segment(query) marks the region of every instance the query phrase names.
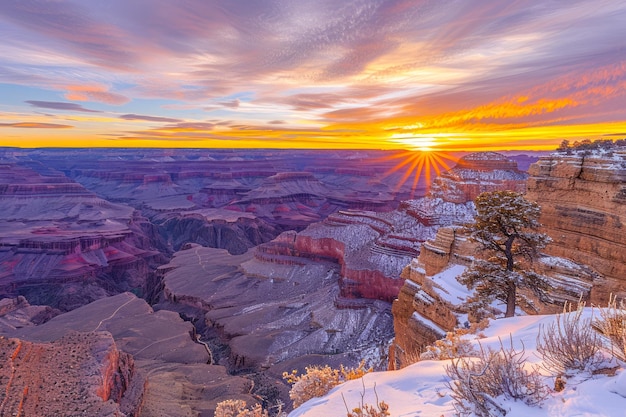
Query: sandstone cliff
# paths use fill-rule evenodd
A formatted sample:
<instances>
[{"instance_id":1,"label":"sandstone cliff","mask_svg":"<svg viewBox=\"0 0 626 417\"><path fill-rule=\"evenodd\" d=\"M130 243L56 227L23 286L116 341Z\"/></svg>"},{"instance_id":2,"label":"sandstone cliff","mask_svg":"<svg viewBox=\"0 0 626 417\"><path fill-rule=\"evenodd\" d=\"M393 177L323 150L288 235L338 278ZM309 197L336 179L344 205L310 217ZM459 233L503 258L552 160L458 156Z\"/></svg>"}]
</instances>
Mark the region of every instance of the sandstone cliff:
<instances>
[{"instance_id":1,"label":"sandstone cliff","mask_svg":"<svg viewBox=\"0 0 626 417\"><path fill-rule=\"evenodd\" d=\"M429 227L431 231L421 246L419 257L413 260L402 272L403 284L393 305L395 339L390 350L390 367L396 367L411 362L425 347L455 328L458 324L458 306L469 293L454 280L470 263L475 249L458 231L460 225L472 221L474 210L473 200L482 192L510 189L520 192L525 191L527 174L518 170L515 162L500 154L492 152L467 154L458 161L455 167L443 173L435 179L428 195L421 199L404 203L411 214L417 219L422 227ZM465 294L450 296L449 288L455 288L454 294Z\"/></svg>"},{"instance_id":2,"label":"sandstone cliff","mask_svg":"<svg viewBox=\"0 0 626 417\"><path fill-rule=\"evenodd\" d=\"M586 279L587 286L591 286L590 301L596 304L605 303L610 293L625 297L624 282L626 274L626 150L617 150L610 152L597 150L593 152L575 151L570 155L563 153L558 153L542 158L530 168L529 174L527 198L538 203L542 210L541 219L545 232L554 240L546 249L547 253L566 258L592 268L597 274Z\"/></svg>"},{"instance_id":3,"label":"sandstone cliff","mask_svg":"<svg viewBox=\"0 0 626 417\"><path fill-rule=\"evenodd\" d=\"M109 294L142 287L146 280L151 264L161 256L152 245L157 239L142 217L130 207L111 203L100 198L58 172L40 167L30 167L12 163L0 164L0 277L0 296L25 295L31 303L50 305L65 310L69 310Z\"/></svg>"}]
</instances>

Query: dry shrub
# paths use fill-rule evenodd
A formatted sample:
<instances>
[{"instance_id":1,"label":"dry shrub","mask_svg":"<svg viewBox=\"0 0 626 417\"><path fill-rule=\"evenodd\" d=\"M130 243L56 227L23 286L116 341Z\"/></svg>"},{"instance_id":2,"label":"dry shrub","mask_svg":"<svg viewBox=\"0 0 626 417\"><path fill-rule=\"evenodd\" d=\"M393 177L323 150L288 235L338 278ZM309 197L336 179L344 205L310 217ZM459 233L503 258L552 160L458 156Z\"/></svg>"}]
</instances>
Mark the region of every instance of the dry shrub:
<instances>
[{"instance_id":1,"label":"dry shrub","mask_svg":"<svg viewBox=\"0 0 626 417\"><path fill-rule=\"evenodd\" d=\"M556 321L545 327L541 326L537 339L537 351L542 357L544 368L556 374L563 374L573 370L591 372L599 368L604 362L604 358L602 354L603 344L602 337L591 327L591 319L581 319L584 303L578 305L577 311L571 312L571 303L569 307L569 312L565 311L566 307L563 314L557 314Z\"/></svg>"},{"instance_id":2,"label":"dry shrub","mask_svg":"<svg viewBox=\"0 0 626 417\"><path fill-rule=\"evenodd\" d=\"M600 310L601 319L595 320L592 324L593 328L601 334L605 340L607 340L613 357L623 362L626 362L626 308L622 299L618 306L617 301L615 296L611 296L607 308Z\"/></svg>"},{"instance_id":3,"label":"dry shrub","mask_svg":"<svg viewBox=\"0 0 626 417\"><path fill-rule=\"evenodd\" d=\"M373 368L365 368L365 362L363 360L357 368L346 368L342 365L339 369L334 369L326 365L322 367L314 366L305 368L306 373L298 376L296 369L291 373L283 372L283 378L293 385L289 393L294 408L296 408L313 397L320 397L328 393L334 387L346 381L360 378L367 373L371 372Z\"/></svg>"},{"instance_id":4,"label":"dry shrub","mask_svg":"<svg viewBox=\"0 0 626 417\"><path fill-rule=\"evenodd\" d=\"M445 338L435 341L434 345L427 346L425 351L420 356L420 360L444 360L457 358L465 356L472 356L476 354L476 352L473 347L472 343L460 337L468 332L455 330L454 332L448 332Z\"/></svg>"},{"instance_id":5,"label":"dry shrub","mask_svg":"<svg viewBox=\"0 0 626 417\"><path fill-rule=\"evenodd\" d=\"M484 319L480 321L472 323L468 328L457 328L452 332L448 332L445 338L438 340L432 345L426 347L424 352L419 356L418 360L444 360L457 358L465 356L475 356L477 352L475 351L471 342L460 338L464 335L471 334L477 334L477 337L484 337L482 332L489 324L489 319Z\"/></svg>"},{"instance_id":6,"label":"dry shrub","mask_svg":"<svg viewBox=\"0 0 626 417\"><path fill-rule=\"evenodd\" d=\"M451 390L455 408L459 415L468 416L474 413L480 417L504 416L506 412L498 402L498 397L503 397L507 399L521 400L528 405L539 405L548 395L548 389L542 382L541 376L536 369L530 372L524 369L525 355L524 349L517 351L513 348L511 340L511 345L508 349L501 344L501 348L497 351L481 348L477 358L463 358L453 359L450 365L446 367L446 373L452 380L447 384Z\"/></svg>"},{"instance_id":7,"label":"dry shrub","mask_svg":"<svg viewBox=\"0 0 626 417\"><path fill-rule=\"evenodd\" d=\"M268 417L268 413L262 409L261 405L257 404L250 409L246 408L246 402L242 400L226 400L218 403L215 412L215 417Z\"/></svg>"},{"instance_id":8,"label":"dry shrub","mask_svg":"<svg viewBox=\"0 0 626 417\"><path fill-rule=\"evenodd\" d=\"M383 401L379 401L378 395L376 391L376 387L374 384L374 392L376 399L376 407L373 406L364 402L365 390L365 386L363 381L363 390L361 394L361 398L360 405L352 409L352 411L349 410L346 401L342 393L342 397L347 413L347 417L390 417L389 406Z\"/></svg>"}]
</instances>

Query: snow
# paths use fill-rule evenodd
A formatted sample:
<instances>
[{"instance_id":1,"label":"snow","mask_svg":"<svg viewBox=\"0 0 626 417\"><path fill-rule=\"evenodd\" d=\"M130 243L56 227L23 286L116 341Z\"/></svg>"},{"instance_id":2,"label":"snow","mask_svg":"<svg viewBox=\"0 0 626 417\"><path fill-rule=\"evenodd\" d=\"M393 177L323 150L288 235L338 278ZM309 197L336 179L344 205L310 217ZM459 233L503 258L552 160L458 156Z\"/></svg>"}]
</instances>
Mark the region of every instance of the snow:
<instances>
[{"instance_id":1,"label":"snow","mask_svg":"<svg viewBox=\"0 0 626 417\"><path fill-rule=\"evenodd\" d=\"M414 312L411 317L414 320L421 323L425 326L435 331L441 335L445 335L447 332L439 326L437 325L432 321L421 315L416 312Z\"/></svg>"},{"instance_id":2,"label":"snow","mask_svg":"<svg viewBox=\"0 0 626 417\"><path fill-rule=\"evenodd\" d=\"M457 278L467 269L464 265L453 264L450 267L429 278L437 285L434 288L441 298L455 305L465 300L472 293L467 288L467 287L458 282Z\"/></svg>"},{"instance_id":3,"label":"snow","mask_svg":"<svg viewBox=\"0 0 626 417\"><path fill-rule=\"evenodd\" d=\"M324 417L341 414L345 411L344 399L350 409L360 404L362 393L366 404L375 404L377 395L380 401L387 402L392 417L440 416L449 417L456 415L446 382L445 366L451 362L447 361L422 361L398 371L379 372L367 374L362 380L350 381L335 388L324 397L312 399L290 413L288 417ZM621 367L615 376L578 374L566 381L565 389L561 392L552 392L540 407L528 406L519 401L500 399L502 407L507 410L507 417L553 417L578 416L582 417L601 416L626 416L626 372ZM522 316L493 321L482 333L487 337L471 340L477 345L479 341L484 348L499 349L501 342L507 348L511 340L516 349L524 348L529 369L541 364L541 357L536 351L536 339L540 326L554 322L556 315ZM540 367L545 383L551 389L554 385L554 377ZM586 308L582 317L590 317L594 314L592 308Z\"/></svg>"}]
</instances>

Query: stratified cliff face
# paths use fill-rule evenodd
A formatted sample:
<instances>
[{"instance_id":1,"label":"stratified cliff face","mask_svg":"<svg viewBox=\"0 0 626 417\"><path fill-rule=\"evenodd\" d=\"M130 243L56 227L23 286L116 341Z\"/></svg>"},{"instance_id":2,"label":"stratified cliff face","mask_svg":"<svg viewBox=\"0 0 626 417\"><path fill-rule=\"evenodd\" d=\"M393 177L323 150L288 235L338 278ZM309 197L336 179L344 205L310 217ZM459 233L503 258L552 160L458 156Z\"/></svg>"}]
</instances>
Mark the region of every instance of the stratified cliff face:
<instances>
[{"instance_id":1,"label":"stratified cliff face","mask_svg":"<svg viewBox=\"0 0 626 417\"><path fill-rule=\"evenodd\" d=\"M111 293L142 287L149 272L151 259L160 255L150 247L154 236L148 236L154 232L132 208L103 200L58 172L42 167L8 163L0 165L0 256L0 295L24 295L35 304L46 304L68 310Z\"/></svg>"},{"instance_id":2,"label":"stratified cliff face","mask_svg":"<svg viewBox=\"0 0 626 417\"><path fill-rule=\"evenodd\" d=\"M206 208L179 213L166 213L155 216L153 220L159 227L160 233L174 250L179 250L184 244L192 242L205 246L229 250L232 254L243 254L249 249L270 240L279 234L279 229L251 213L220 209Z\"/></svg>"},{"instance_id":3,"label":"stratified cliff face","mask_svg":"<svg viewBox=\"0 0 626 417\"><path fill-rule=\"evenodd\" d=\"M573 151L571 155L563 154L555 154L542 158L530 167L527 198L536 202L542 207L541 220L543 230L554 240L546 249L546 253L570 259L578 263L590 266L599 274L593 281L587 283L593 285L590 297L592 303L604 303L611 292L621 297L626 296L624 285L626 274L626 151L602 152L598 150L593 152Z\"/></svg>"},{"instance_id":4,"label":"stratified cliff face","mask_svg":"<svg viewBox=\"0 0 626 417\"><path fill-rule=\"evenodd\" d=\"M488 192L500 190L510 190L520 192L525 192L527 174L519 170L516 162L499 153L491 152L480 152L463 156L452 169L444 172L434 180L430 193L431 198L440 198L447 202L460 203L473 202L476 197L483 192Z\"/></svg>"},{"instance_id":5,"label":"stratified cliff face","mask_svg":"<svg viewBox=\"0 0 626 417\"><path fill-rule=\"evenodd\" d=\"M7 340L8 347L0 352L0 403L4 393L9 392L10 396L5 409L15 412L23 395L26 395L22 415L33 416L157 416L188 417L202 415L212 415L218 402L232 398L245 400L250 404L256 400L250 395L251 383L247 378L229 375L223 366L208 363L210 356L205 346L197 341L192 323L181 320L180 314L169 311L155 311L143 300L129 293L121 294L101 299L66 313L61 314L41 324L33 322L43 307L29 306L23 298L0 300L0 349ZM7 373L15 375L11 384L4 377Z\"/></svg>"},{"instance_id":6,"label":"stratified cliff face","mask_svg":"<svg viewBox=\"0 0 626 417\"><path fill-rule=\"evenodd\" d=\"M393 303L392 310L394 321L395 338L390 350L390 367L395 368L408 363L424 349L424 347L445 336L446 332L452 331L457 325L456 307L463 301L456 294L467 294L467 290L454 280L456 275L460 275L471 262L471 256L459 254L474 252L471 244L462 236L457 233L458 229L453 227L441 227L435 238L423 244L419 257L411 262L402 272L402 276L405 280L397 298ZM449 270L445 276L439 275L443 270Z\"/></svg>"}]
</instances>

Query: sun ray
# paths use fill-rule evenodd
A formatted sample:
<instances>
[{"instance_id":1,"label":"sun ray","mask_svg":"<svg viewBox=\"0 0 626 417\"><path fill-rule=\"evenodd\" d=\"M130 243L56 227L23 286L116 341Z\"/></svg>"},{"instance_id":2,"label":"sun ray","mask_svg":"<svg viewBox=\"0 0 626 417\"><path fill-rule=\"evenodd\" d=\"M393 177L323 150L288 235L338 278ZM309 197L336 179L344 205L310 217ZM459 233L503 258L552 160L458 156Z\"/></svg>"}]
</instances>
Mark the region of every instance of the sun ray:
<instances>
[{"instance_id":1,"label":"sun ray","mask_svg":"<svg viewBox=\"0 0 626 417\"><path fill-rule=\"evenodd\" d=\"M414 171L416 166L420 163L420 169L419 167L418 172L421 168L421 164L423 163L423 158L422 160L421 155L416 155L412 157L411 158L412 164L406 171L401 178L399 182L394 189L394 193L395 191L397 193L408 179L413 171Z\"/></svg>"},{"instance_id":2,"label":"sun ray","mask_svg":"<svg viewBox=\"0 0 626 417\"><path fill-rule=\"evenodd\" d=\"M420 162L419 166L416 171L411 188L410 195L410 199L413 199L415 196L415 191L420 179L424 164L424 159L421 159Z\"/></svg>"},{"instance_id":3,"label":"sun ray","mask_svg":"<svg viewBox=\"0 0 626 417\"><path fill-rule=\"evenodd\" d=\"M413 177L409 192L409 199L415 198L416 192L421 183L429 191L434 173L437 177L444 171L450 169L450 162L456 163L458 158L443 152L433 151L416 150L412 151L405 151L386 156L380 160L386 161L399 160L394 166L386 171L382 177L387 177L399 171L405 170L394 188L394 192L400 192L412 175Z\"/></svg>"}]
</instances>

